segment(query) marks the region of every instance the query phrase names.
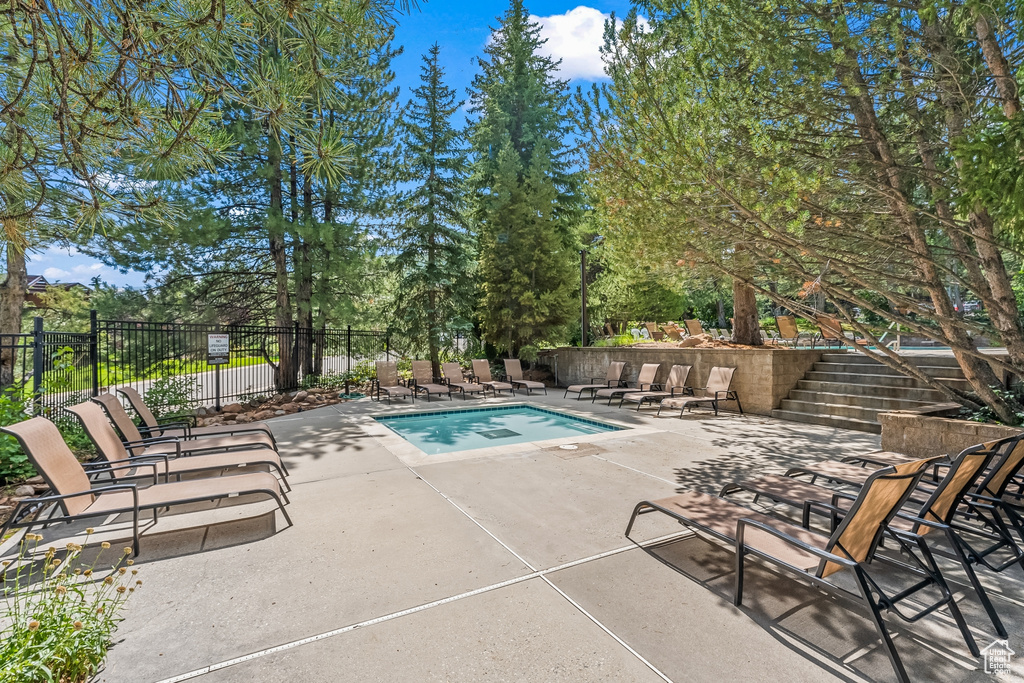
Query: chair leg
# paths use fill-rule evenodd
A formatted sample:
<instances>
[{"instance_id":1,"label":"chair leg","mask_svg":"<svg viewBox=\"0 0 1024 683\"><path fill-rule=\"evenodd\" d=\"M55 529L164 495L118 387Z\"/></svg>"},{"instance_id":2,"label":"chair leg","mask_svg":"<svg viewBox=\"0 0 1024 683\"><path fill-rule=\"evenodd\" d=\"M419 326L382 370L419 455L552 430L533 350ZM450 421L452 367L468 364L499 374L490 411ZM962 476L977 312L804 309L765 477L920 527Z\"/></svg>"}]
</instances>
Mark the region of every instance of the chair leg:
<instances>
[{"instance_id":1,"label":"chair leg","mask_svg":"<svg viewBox=\"0 0 1024 683\"><path fill-rule=\"evenodd\" d=\"M963 551L962 543L951 528L946 528L945 533L948 541L952 546L957 559L964 570L972 587L983 606L999 636L1003 638L1007 638L1007 632L991 601L972 564Z\"/></svg>"},{"instance_id":2,"label":"chair leg","mask_svg":"<svg viewBox=\"0 0 1024 683\"><path fill-rule=\"evenodd\" d=\"M897 651L876 603L872 596L872 592L860 568L856 566L855 571L859 588L865 604L868 608L873 622L885 648L887 655L899 681L903 683L910 683L910 679Z\"/></svg>"},{"instance_id":3,"label":"chair leg","mask_svg":"<svg viewBox=\"0 0 1024 683\"><path fill-rule=\"evenodd\" d=\"M980 657L980 652L976 642L951 591L933 557L923 537L917 536L917 543L928 571L939 586L943 594L948 596L948 607L970 651L974 657Z\"/></svg>"}]
</instances>

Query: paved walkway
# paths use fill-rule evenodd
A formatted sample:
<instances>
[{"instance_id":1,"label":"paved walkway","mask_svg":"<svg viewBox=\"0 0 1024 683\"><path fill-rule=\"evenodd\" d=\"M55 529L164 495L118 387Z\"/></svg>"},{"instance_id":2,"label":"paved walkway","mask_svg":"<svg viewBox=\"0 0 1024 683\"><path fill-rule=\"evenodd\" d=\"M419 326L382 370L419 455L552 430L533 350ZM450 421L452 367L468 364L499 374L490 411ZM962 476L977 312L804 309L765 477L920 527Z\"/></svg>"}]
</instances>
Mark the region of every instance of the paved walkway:
<instances>
[{"instance_id":1,"label":"paved walkway","mask_svg":"<svg viewBox=\"0 0 1024 683\"><path fill-rule=\"evenodd\" d=\"M659 514L641 517L634 535L648 546L640 549L622 536L629 514L638 500L666 496L684 487L716 492L723 483L749 474L781 472L789 465L875 449L878 436L747 416L657 418L552 396L515 399L586 412L637 427L568 451L525 445L510 452L468 459L440 458L411 466L365 428L370 413L408 410L360 400L271 421L291 473L293 527L278 531L283 522L257 503L164 517L144 536L139 567L145 587L133 597L101 682L396 681L892 681L892 671L864 616L804 585L764 569L748 573L745 607L732 606L732 555L688 534ZM898 646L915 681L988 681L946 616L939 613L907 628L895 620ZM1024 652L1020 585L999 579L1003 595L997 598L1016 652ZM965 595L964 607L982 648L995 638L979 605ZM188 528L215 515L218 524Z\"/></svg>"}]
</instances>

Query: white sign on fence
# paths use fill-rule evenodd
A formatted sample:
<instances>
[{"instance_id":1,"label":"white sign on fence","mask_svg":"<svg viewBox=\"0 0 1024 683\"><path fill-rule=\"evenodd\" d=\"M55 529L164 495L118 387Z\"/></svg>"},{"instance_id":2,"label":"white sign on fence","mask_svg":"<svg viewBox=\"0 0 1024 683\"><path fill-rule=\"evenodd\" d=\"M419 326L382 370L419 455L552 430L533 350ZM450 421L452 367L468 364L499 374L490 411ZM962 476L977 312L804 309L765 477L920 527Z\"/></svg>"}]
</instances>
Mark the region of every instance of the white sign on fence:
<instances>
[{"instance_id":1,"label":"white sign on fence","mask_svg":"<svg viewBox=\"0 0 1024 683\"><path fill-rule=\"evenodd\" d=\"M230 362L229 353L229 334L208 334L208 351L207 364L212 365L227 364Z\"/></svg>"}]
</instances>

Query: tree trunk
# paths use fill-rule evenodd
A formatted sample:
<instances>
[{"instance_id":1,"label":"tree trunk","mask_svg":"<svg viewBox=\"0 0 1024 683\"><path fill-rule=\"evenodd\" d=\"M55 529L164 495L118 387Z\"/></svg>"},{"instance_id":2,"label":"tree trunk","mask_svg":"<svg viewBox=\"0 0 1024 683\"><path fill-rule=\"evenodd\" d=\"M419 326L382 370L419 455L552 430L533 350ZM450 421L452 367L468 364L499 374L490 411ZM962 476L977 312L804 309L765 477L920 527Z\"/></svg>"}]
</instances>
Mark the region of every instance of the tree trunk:
<instances>
[{"instance_id":1,"label":"tree trunk","mask_svg":"<svg viewBox=\"0 0 1024 683\"><path fill-rule=\"evenodd\" d=\"M27 286L27 274L24 250L8 241L6 250L7 278L0 287L0 335L13 335L21 332L22 314ZM17 351L14 347L14 338L9 338L11 342L10 348L5 345L0 351L0 388L8 387L15 382L15 369L17 361Z\"/></svg>"},{"instance_id":2,"label":"tree trunk","mask_svg":"<svg viewBox=\"0 0 1024 683\"><path fill-rule=\"evenodd\" d=\"M296 367L292 360L293 324L290 299L287 248L285 240L285 222L283 210L282 173L282 150L280 140L275 131L268 131L268 155L270 204L268 214L268 230L270 255L274 265L276 293L275 300L275 324L278 328L278 363L275 369L275 384L278 391L289 391L297 385Z\"/></svg>"},{"instance_id":3,"label":"tree trunk","mask_svg":"<svg viewBox=\"0 0 1024 683\"><path fill-rule=\"evenodd\" d=\"M733 342L753 346L761 346L763 342L761 336L755 291L753 287L738 279L733 279L734 314Z\"/></svg>"},{"instance_id":4,"label":"tree trunk","mask_svg":"<svg viewBox=\"0 0 1024 683\"><path fill-rule=\"evenodd\" d=\"M1015 421L1013 413L994 390L1000 383L993 370L986 361L957 349L956 347L975 349L975 343L958 320L957 314L947 293L924 229L919 223L915 210L904 194L903 172L877 118L871 91L859 66L858 52L838 42L831 36L833 47L843 51L845 59L837 63L836 70L861 137L865 140L875 162L878 182L887 190L887 200L896 219L910 243L923 288L929 293L942 331L954 347L954 354L966 378L983 402L994 411L1000 420L1011 424ZM847 33L845 25L842 30Z\"/></svg>"},{"instance_id":5,"label":"tree trunk","mask_svg":"<svg viewBox=\"0 0 1024 683\"><path fill-rule=\"evenodd\" d=\"M313 348L313 309L312 304L313 282L313 270L310 256L311 246L302 234L313 228L313 202L311 178L304 176L302 194L302 222L294 243L293 250L295 286L295 303L300 332L297 340L299 368L304 376L314 375Z\"/></svg>"}]
</instances>

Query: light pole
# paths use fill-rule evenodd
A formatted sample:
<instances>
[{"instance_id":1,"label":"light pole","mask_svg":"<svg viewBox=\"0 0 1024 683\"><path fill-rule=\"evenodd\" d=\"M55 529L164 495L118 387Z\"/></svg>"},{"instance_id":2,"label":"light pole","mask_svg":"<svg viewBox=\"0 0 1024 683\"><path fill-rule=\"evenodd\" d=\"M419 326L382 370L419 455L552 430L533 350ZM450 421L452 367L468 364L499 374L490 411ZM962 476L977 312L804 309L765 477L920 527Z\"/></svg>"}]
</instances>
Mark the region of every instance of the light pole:
<instances>
[{"instance_id":1,"label":"light pole","mask_svg":"<svg viewBox=\"0 0 1024 683\"><path fill-rule=\"evenodd\" d=\"M586 270L586 250L582 248L579 252L580 256L581 282L581 331L580 348L586 347L587 337L588 322L587 311L587 293Z\"/></svg>"}]
</instances>

